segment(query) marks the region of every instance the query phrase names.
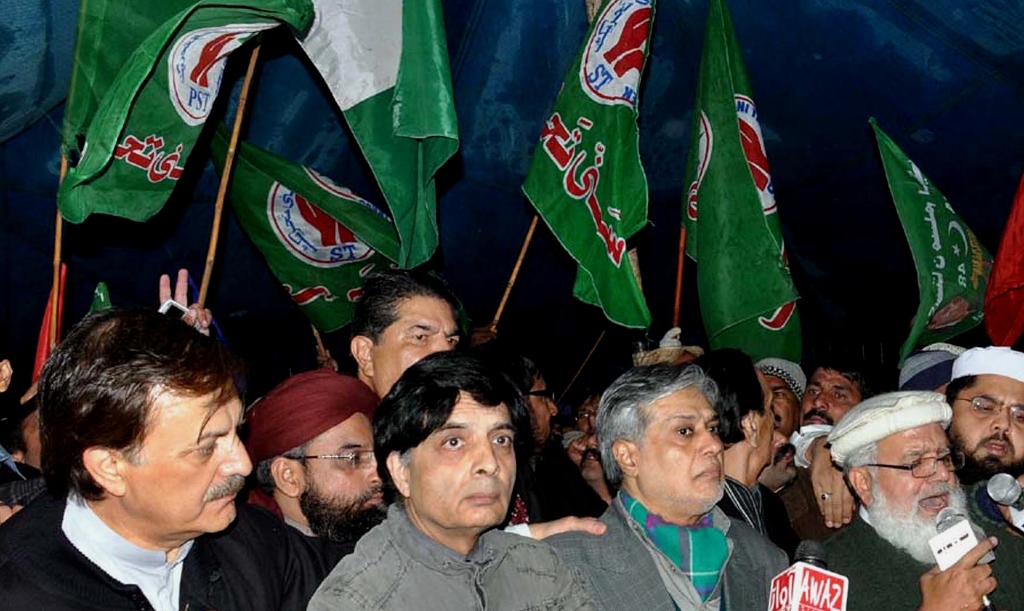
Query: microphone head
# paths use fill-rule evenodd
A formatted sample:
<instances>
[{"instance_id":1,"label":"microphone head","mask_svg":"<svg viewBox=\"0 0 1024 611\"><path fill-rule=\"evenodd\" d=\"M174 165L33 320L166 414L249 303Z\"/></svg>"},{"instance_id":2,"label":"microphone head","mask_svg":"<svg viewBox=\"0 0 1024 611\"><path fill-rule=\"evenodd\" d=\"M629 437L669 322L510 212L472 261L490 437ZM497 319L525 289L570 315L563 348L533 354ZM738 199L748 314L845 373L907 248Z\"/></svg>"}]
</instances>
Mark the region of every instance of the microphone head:
<instances>
[{"instance_id":1,"label":"microphone head","mask_svg":"<svg viewBox=\"0 0 1024 611\"><path fill-rule=\"evenodd\" d=\"M822 543L816 540L803 540L797 547L794 554L794 558L796 562L803 562L824 569L828 568L826 557L826 551Z\"/></svg>"},{"instance_id":2,"label":"microphone head","mask_svg":"<svg viewBox=\"0 0 1024 611\"><path fill-rule=\"evenodd\" d=\"M945 531L962 520L966 520L966 516L955 509L951 507L946 507L939 512L935 520L937 531L940 533Z\"/></svg>"},{"instance_id":3,"label":"microphone head","mask_svg":"<svg viewBox=\"0 0 1024 611\"><path fill-rule=\"evenodd\" d=\"M1015 503L1021 495L1022 490L1020 485L1014 477L1006 473L998 473L990 478L986 486L988 494L992 500L1001 505L1011 505Z\"/></svg>"}]
</instances>

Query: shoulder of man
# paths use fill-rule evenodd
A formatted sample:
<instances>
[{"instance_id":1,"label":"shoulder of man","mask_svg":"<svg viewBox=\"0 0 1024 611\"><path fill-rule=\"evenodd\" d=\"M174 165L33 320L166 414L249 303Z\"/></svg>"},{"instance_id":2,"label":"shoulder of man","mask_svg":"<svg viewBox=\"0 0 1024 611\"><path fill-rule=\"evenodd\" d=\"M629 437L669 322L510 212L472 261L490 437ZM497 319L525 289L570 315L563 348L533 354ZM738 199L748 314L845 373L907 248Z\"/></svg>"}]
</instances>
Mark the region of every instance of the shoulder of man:
<instances>
[{"instance_id":1,"label":"shoulder of man","mask_svg":"<svg viewBox=\"0 0 1024 611\"><path fill-rule=\"evenodd\" d=\"M729 564L737 568L764 568L769 580L788 566L788 558L785 552L777 546L769 539L739 519L730 519L730 525L726 537L733 542L733 552Z\"/></svg>"}]
</instances>

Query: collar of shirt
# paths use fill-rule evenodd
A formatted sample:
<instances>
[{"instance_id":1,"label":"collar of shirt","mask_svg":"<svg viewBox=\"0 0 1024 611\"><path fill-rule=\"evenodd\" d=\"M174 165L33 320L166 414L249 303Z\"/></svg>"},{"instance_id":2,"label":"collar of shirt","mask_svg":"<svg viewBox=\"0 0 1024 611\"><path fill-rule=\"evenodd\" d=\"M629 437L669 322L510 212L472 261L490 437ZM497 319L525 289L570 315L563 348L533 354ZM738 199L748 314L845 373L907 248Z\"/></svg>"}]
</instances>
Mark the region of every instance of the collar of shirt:
<instances>
[{"instance_id":1,"label":"collar of shirt","mask_svg":"<svg viewBox=\"0 0 1024 611\"><path fill-rule=\"evenodd\" d=\"M66 503L61 527L64 534L77 550L97 566L119 582L139 587L156 611L178 611L181 578L183 563L192 547L193 541L186 541L173 561L167 562L165 551L144 549L127 540L107 525L89 506L87 502L78 497L69 497Z\"/></svg>"}]
</instances>

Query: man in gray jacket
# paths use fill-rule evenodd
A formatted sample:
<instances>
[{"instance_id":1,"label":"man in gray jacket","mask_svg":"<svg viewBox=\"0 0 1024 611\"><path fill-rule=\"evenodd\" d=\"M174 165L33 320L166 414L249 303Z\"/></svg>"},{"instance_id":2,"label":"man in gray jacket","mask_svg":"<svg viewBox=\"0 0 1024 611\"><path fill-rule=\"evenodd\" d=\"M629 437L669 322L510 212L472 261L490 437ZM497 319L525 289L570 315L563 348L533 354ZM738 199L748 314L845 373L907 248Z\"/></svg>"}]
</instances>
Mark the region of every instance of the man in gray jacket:
<instances>
[{"instance_id":1,"label":"man in gray jacket","mask_svg":"<svg viewBox=\"0 0 1024 611\"><path fill-rule=\"evenodd\" d=\"M309 611L472 610L594 610L592 599L580 580L547 544L494 529L505 519L516 471L515 448L517 430L529 431L525 401L509 379L473 357L455 352L439 352L423 359L405 371L381 403L374 419L375 453L383 480L397 491L399 500L389 509L386 520L363 537L352 554L343 559L320 586L309 605Z\"/></svg>"},{"instance_id":2,"label":"man in gray jacket","mask_svg":"<svg viewBox=\"0 0 1024 611\"><path fill-rule=\"evenodd\" d=\"M675 611L767 608L771 579L787 567L786 555L768 540L741 521L730 520L715 506L723 494L723 446L719 436L719 420L712 406L717 399L715 384L697 366L655 365L636 368L624 374L607 389L599 403L596 427L606 476L613 484L621 484L619 493L601 519L609 528L601 538L573 532L547 539L584 580L598 608L613 611Z\"/></svg>"}]
</instances>

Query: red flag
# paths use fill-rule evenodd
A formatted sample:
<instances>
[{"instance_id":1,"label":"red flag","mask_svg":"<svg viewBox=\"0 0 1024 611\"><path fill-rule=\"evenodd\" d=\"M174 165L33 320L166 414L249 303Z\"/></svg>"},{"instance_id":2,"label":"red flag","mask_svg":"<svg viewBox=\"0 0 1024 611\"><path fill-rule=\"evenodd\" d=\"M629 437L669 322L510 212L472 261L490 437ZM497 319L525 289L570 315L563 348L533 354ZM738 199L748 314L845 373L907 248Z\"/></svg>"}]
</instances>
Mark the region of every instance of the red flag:
<instances>
[{"instance_id":1,"label":"red flag","mask_svg":"<svg viewBox=\"0 0 1024 611\"><path fill-rule=\"evenodd\" d=\"M984 319L987 332L994 344L1000 346L1012 346L1024 331L1024 176L1022 176L1009 217L1006 223L987 288L984 305Z\"/></svg>"},{"instance_id":2,"label":"red flag","mask_svg":"<svg viewBox=\"0 0 1024 611\"><path fill-rule=\"evenodd\" d=\"M48 358L52 349L50 341L51 334L50 329L54 297L52 289L47 304L38 339L36 356L31 381L36 382L40 375L42 367ZM66 276L66 265L62 263L61 267L57 299L57 310L56 331L52 335L55 344L59 341L61 330L61 324L63 312L64 292Z\"/></svg>"}]
</instances>

